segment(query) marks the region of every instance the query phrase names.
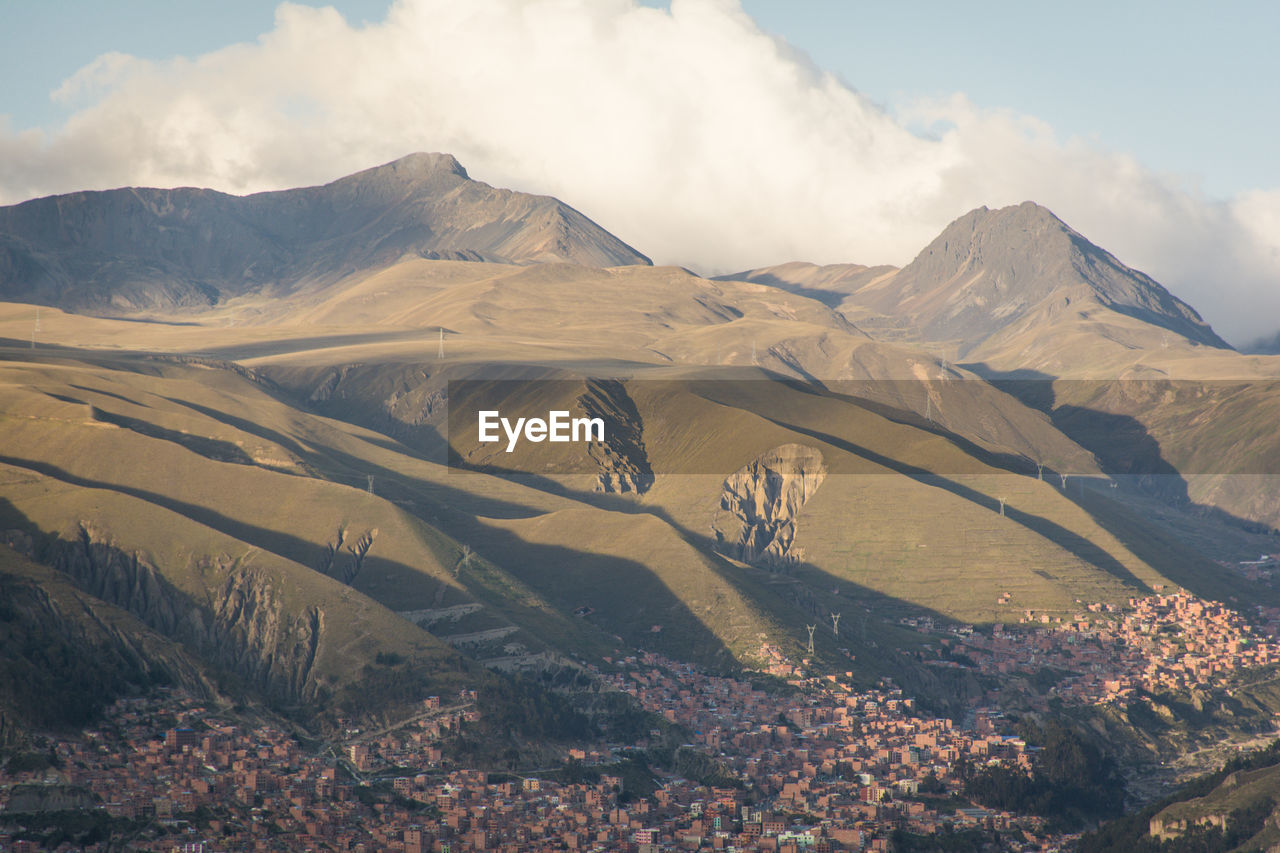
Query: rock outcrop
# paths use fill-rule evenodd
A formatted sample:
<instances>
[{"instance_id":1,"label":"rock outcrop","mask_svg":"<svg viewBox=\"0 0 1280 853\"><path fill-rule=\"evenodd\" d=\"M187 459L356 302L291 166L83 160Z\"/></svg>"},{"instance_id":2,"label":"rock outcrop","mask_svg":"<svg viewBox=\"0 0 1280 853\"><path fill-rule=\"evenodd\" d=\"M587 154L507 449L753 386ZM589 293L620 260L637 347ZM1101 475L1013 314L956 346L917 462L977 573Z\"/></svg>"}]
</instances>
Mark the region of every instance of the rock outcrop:
<instances>
[{"instance_id":1,"label":"rock outcrop","mask_svg":"<svg viewBox=\"0 0 1280 853\"><path fill-rule=\"evenodd\" d=\"M378 532L377 528L368 530L353 542L347 544L348 530L344 527L339 527L336 533L335 541L326 545L325 556L322 563L316 568L322 573L339 580L349 586L353 583L360 570ZM345 549L346 555L341 554Z\"/></svg>"},{"instance_id":2,"label":"rock outcrop","mask_svg":"<svg viewBox=\"0 0 1280 853\"><path fill-rule=\"evenodd\" d=\"M169 582L157 568L140 555L116 548L107 532L82 523L77 540L51 537L37 549L36 559L67 575L80 589L131 613L156 632L179 642L204 659L263 688L267 694L283 701L294 702L313 698L319 686L313 670L325 630L324 610L313 605L292 615L286 612L271 581L252 567L225 565L216 567L226 572L226 581L211 590L206 601L198 601Z\"/></svg>"},{"instance_id":3,"label":"rock outcrop","mask_svg":"<svg viewBox=\"0 0 1280 853\"><path fill-rule=\"evenodd\" d=\"M587 451L599 468L595 490L607 493L628 493L643 494L653 485L654 475L645 448L643 437L643 419L621 380L587 380L587 392L578 398L578 403L589 418L602 418L605 424L604 440L591 442Z\"/></svg>"},{"instance_id":4,"label":"rock outcrop","mask_svg":"<svg viewBox=\"0 0 1280 853\"><path fill-rule=\"evenodd\" d=\"M724 480L719 507L712 524L717 550L734 559L770 568L780 568L802 559L803 554L793 547L800 511L821 485L826 475L822 454L817 449L797 444L786 444L766 452Z\"/></svg>"}]
</instances>

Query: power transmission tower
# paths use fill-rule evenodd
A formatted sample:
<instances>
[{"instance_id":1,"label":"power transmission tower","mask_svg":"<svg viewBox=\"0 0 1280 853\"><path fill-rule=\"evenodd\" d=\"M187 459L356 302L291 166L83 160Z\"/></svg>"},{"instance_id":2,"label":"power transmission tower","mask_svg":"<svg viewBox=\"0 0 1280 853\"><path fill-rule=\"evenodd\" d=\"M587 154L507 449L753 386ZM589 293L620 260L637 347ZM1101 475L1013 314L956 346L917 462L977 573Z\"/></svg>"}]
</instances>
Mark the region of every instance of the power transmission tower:
<instances>
[{"instance_id":1,"label":"power transmission tower","mask_svg":"<svg viewBox=\"0 0 1280 853\"><path fill-rule=\"evenodd\" d=\"M1001 517L1006 517L1005 507L1007 498L1002 497L998 498L999 504L999 512Z\"/></svg>"},{"instance_id":2,"label":"power transmission tower","mask_svg":"<svg viewBox=\"0 0 1280 853\"><path fill-rule=\"evenodd\" d=\"M442 327L440 327L439 336L438 359L442 359L445 357L444 342L444 331Z\"/></svg>"},{"instance_id":3,"label":"power transmission tower","mask_svg":"<svg viewBox=\"0 0 1280 853\"><path fill-rule=\"evenodd\" d=\"M839 621L841 617L841 613L832 613L831 616L833 624L833 633L836 638L839 638L838 629Z\"/></svg>"},{"instance_id":4,"label":"power transmission tower","mask_svg":"<svg viewBox=\"0 0 1280 853\"><path fill-rule=\"evenodd\" d=\"M808 637L807 654L811 656L814 654L814 633L817 626L816 625L807 625Z\"/></svg>"},{"instance_id":5,"label":"power transmission tower","mask_svg":"<svg viewBox=\"0 0 1280 853\"><path fill-rule=\"evenodd\" d=\"M367 475L367 490L368 494L373 495L374 493L374 475L369 474L371 475Z\"/></svg>"}]
</instances>

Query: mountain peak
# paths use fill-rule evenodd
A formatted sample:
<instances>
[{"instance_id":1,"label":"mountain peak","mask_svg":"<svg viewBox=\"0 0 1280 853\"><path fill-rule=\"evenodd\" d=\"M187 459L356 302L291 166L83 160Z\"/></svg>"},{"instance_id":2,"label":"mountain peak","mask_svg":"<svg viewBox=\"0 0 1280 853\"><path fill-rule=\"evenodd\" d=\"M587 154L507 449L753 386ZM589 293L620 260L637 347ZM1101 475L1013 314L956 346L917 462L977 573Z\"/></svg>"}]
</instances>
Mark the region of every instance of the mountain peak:
<instances>
[{"instance_id":1,"label":"mountain peak","mask_svg":"<svg viewBox=\"0 0 1280 853\"><path fill-rule=\"evenodd\" d=\"M648 265L650 260L569 206L554 198L496 188L472 179L454 156L442 153L415 153L322 185L236 197L204 190L134 188L48 199L0 208L0 297L118 315L160 310L200 310L230 297L320 287L363 269L375 269L412 257L520 264L554 262L595 266Z\"/></svg>"},{"instance_id":2,"label":"mountain peak","mask_svg":"<svg viewBox=\"0 0 1280 853\"><path fill-rule=\"evenodd\" d=\"M467 171L452 154L432 152L434 153L416 152L385 164L360 172L355 175L369 175L383 173L406 179L413 179L443 175L450 175L466 180L470 180Z\"/></svg>"},{"instance_id":3,"label":"mountain peak","mask_svg":"<svg viewBox=\"0 0 1280 853\"><path fill-rule=\"evenodd\" d=\"M871 307L884 314L912 314L927 340L958 342L967 351L994 335L1042 315L1045 310L1090 302L1180 335L1194 342L1229 349L1193 309L1145 274L1128 267L1074 230L1047 208L1029 201L997 209L977 208L956 219L895 277L893 287L875 294Z\"/></svg>"},{"instance_id":4,"label":"mountain peak","mask_svg":"<svg viewBox=\"0 0 1280 853\"><path fill-rule=\"evenodd\" d=\"M953 221L915 260L943 257L961 250L968 261L976 260L975 255L1006 255L1012 252L1030 251L1038 255L1069 249L1074 239L1085 240L1048 209L1030 200L1020 204L993 209L984 206L973 210Z\"/></svg>"},{"instance_id":5,"label":"mountain peak","mask_svg":"<svg viewBox=\"0 0 1280 853\"><path fill-rule=\"evenodd\" d=\"M466 170L453 155L442 153L424 153L420 152L407 155L387 163L345 176L325 185L322 189L335 189L340 190L353 188L358 192L372 192L379 195L393 196L408 190L442 191L471 180Z\"/></svg>"}]
</instances>

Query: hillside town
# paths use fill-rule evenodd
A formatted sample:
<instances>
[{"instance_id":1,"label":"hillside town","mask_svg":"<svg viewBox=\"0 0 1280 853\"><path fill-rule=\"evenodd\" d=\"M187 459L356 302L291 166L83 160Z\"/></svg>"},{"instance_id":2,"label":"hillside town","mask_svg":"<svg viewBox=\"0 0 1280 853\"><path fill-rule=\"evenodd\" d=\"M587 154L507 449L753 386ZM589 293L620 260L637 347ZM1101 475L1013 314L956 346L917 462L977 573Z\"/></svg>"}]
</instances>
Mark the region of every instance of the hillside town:
<instances>
[{"instance_id":1,"label":"hillside town","mask_svg":"<svg viewBox=\"0 0 1280 853\"><path fill-rule=\"evenodd\" d=\"M1227 606L1180 592L1128 599L1127 606L1093 602L1069 618L1026 610L1016 630L997 623L989 634L964 627L950 630L951 636L941 641L946 648L960 651L985 675L1000 676L1003 684L1012 675L1034 676L1049 669L1055 681L1032 705L1045 711L1051 698L1078 705L1116 704L1130 701L1142 694L1161 694L1217 685L1233 672L1280 663L1280 611L1259 609L1256 628ZM986 698L996 701L994 691Z\"/></svg>"},{"instance_id":2,"label":"hillside town","mask_svg":"<svg viewBox=\"0 0 1280 853\"><path fill-rule=\"evenodd\" d=\"M567 747L557 767L497 774L461 766L450 756L449 740L483 718L472 691L431 698L398 723L371 732L350 724L329 744L305 743L275 724L232 722L228 714L173 690L114 703L102 724L51 744L50 766L0 774L0 851L42 850L22 815L50 809L51 796L65 809L92 812L105 820L98 850L127 835L132 849L200 853L237 850L460 851L631 850L821 851L894 849L894 838L980 830L1016 849L1064 849L1070 839L1049 834L1042 819L977 806L963 797L964 781L976 768L1031 769L1036 749L1009 732L991 693L959 721L927 714L888 680L871 691L852 688L852 674L792 678L767 689L650 654L613 661L592 673L603 689L625 693L685 740L674 747L675 769L650 761L665 733L657 727L634 743ZM1043 695L1077 703L1118 702L1140 691L1170 691L1211 682L1233 671L1280 661L1280 643L1221 605L1178 593L1131 599L1125 607L1093 603L1071 618L1049 621L1030 610L1019 627L985 632L915 623L917 630L934 629L948 657L938 665L970 666L987 675L1030 674L1047 667L1067 673ZM636 768L651 781L637 790Z\"/></svg>"},{"instance_id":3,"label":"hillside town","mask_svg":"<svg viewBox=\"0 0 1280 853\"><path fill-rule=\"evenodd\" d=\"M129 842L137 849L193 851L301 849L364 851L480 851L725 849L730 850L886 850L894 830L928 833L973 827L1017 831L1033 839L1040 822L953 802L941 809L916 796L924 779L940 794L958 788L957 769L963 762L1001 761L1026 767L1029 753L1022 740L997 734L990 719L979 716L972 731L920 714L899 690L854 692L831 680L811 681L803 694L770 695L734 679L710 677L690 667L649 655L623 661L609 682L694 735L689 747L717 757L725 778L711 786L664 773L650 798L632 797L612 769L634 746L566 752L565 760L580 767L585 780L569 784L553 774L499 776L454 766L441 752L447 735L479 717L465 693L447 706L434 696L415 719L392 731L369 734L352 730L343 748L311 753L276 726L238 727L198 702L178 694L116 702L103 725L56 745L56 769L0 777L8 812L41 783L54 782L86 792L80 806L104 811L119 832L149 823L156 829ZM16 836L11 822L0 849L19 851L43 849Z\"/></svg>"}]
</instances>

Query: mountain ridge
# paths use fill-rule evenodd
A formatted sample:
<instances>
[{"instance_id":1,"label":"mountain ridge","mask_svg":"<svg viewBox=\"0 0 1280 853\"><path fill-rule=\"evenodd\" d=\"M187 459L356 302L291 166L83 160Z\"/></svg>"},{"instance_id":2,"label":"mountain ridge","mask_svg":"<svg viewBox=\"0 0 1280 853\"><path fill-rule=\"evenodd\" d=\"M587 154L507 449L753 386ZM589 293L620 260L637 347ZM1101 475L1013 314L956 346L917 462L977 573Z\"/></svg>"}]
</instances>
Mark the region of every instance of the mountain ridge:
<instances>
[{"instance_id":1,"label":"mountain ridge","mask_svg":"<svg viewBox=\"0 0 1280 853\"><path fill-rule=\"evenodd\" d=\"M648 265L649 259L558 199L495 188L472 179L451 154L416 154L318 186L237 196L199 188L127 188L52 196L0 208L0 297L105 314L200 310L250 292L279 297L332 282L357 270L381 267L407 256L525 264L555 261L597 266Z\"/></svg>"}]
</instances>

